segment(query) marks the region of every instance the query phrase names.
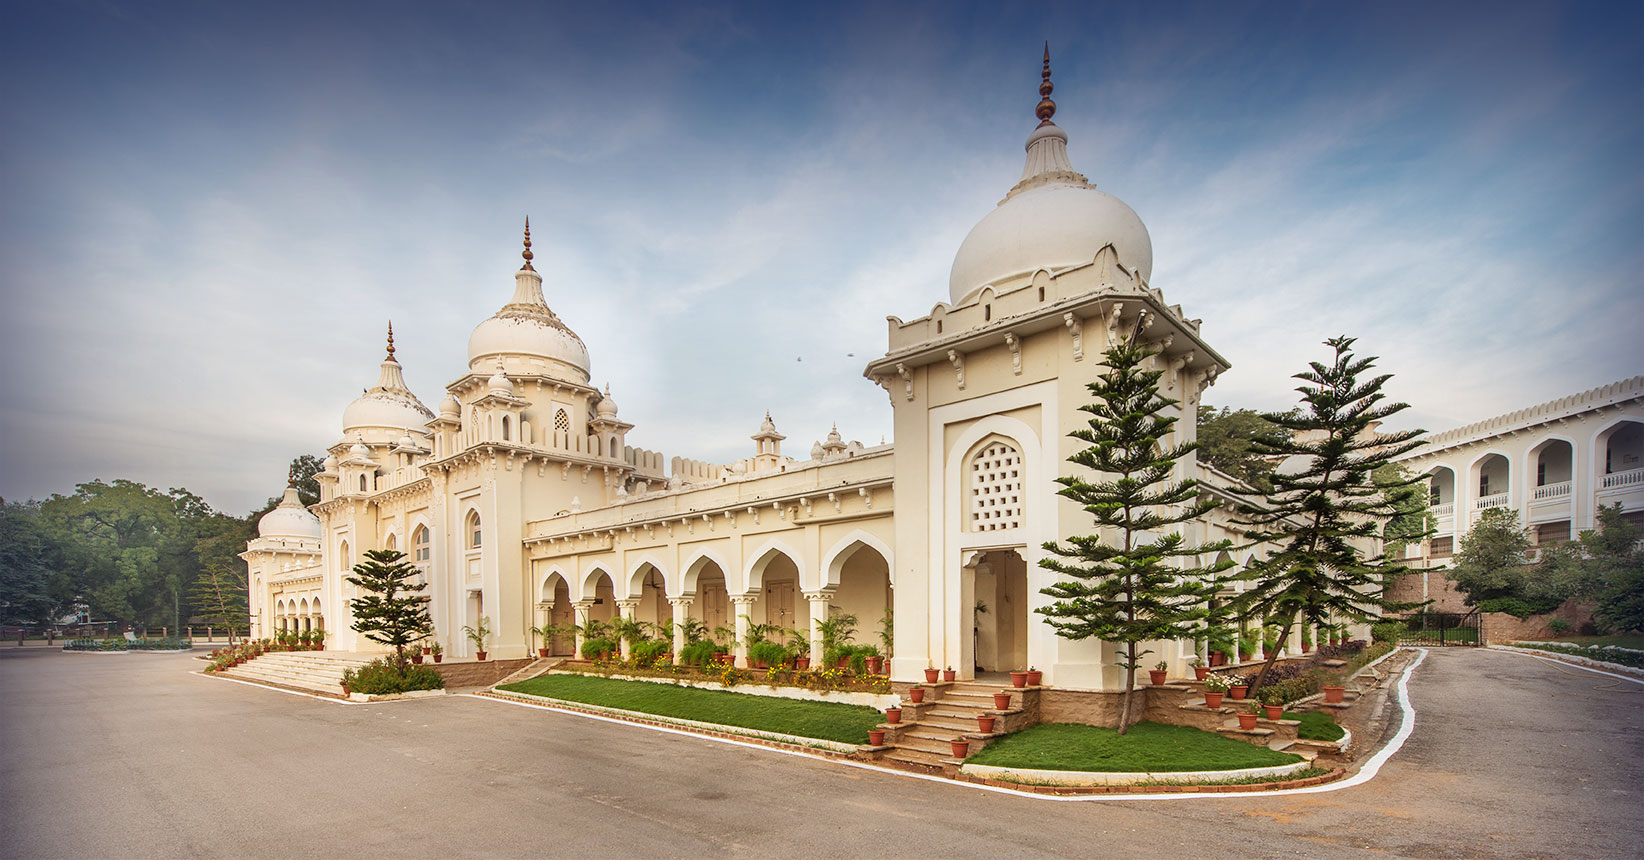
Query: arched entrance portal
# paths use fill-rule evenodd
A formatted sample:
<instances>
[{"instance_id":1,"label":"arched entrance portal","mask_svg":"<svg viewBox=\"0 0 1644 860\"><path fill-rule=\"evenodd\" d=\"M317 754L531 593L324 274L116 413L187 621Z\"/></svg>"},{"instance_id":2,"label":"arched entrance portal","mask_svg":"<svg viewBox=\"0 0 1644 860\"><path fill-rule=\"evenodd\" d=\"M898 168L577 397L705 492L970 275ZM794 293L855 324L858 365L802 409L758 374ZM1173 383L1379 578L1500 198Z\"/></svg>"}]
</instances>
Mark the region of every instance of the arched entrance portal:
<instances>
[{"instance_id":1,"label":"arched entrance portal","mask_svg":"<svg viewBox=\"0 0 1644 860\"><path fill-rule=\"evenodd\" d=\"M1004 672L1028 667L1028 635L1030 624L1026 562L1017 550L997 550L975 554L966 568L967 575L973 578L974 584L972 607L973 630L968 642L972 667L977 672Z\"/></svg>"},{"instance_id":2,"label":"arched entrance portal","mask_svg":"<svg viewBox=\"0 0 1644 860\"><path fill-rule=\"evenodd\" d=\"M560 575L554 574L545 581L540 600L545 606L543 623L561 631L568 631L576 622L574 608L571 602L568 584ZM551 656L572 656L575 644L574 634L566 633L549 638L551 639L541 647L546 647Z\"/></svg>"}]
</instances>

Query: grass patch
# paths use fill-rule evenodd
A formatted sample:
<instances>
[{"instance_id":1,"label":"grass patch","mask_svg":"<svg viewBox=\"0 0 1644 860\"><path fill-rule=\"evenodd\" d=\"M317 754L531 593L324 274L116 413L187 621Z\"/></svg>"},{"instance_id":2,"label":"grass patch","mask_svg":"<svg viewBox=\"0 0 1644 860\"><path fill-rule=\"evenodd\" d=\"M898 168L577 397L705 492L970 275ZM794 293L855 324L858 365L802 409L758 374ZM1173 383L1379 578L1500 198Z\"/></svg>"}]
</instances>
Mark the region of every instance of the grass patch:
<instances>
[{"instance_id":1,"label":"grass patch","mask_svg":"<svg viewBox=\"0 0 1644 860\"><path fill-rule=\"evenodd\" d=\"M1644 668L1644 655L1635 651L1621 650L1606 650L1603 646L1555 645L1542 645L1518 642L1512 646L1522 648L1550 653L1584 657L1592 660L1635 668Z\"/></svg>"},{"instance_id":2,"label":"grass patch","mask_svg":"<svg viewBox=\"0 0 1644 860\"><path fill-rule=\"evenodd\" d=\"M1345 731L1327 714L1321 711L1297 712L1285 711L1282 719L1299 721L1298 736L1301 739L1327 741L1337 741L1345 736Z\"/></svg>"},{"instance_id":3,"label":"grass patch","mask_svg":"<svg viewBox=\"0 0 1644 860\"><path fill-rule=\"evenodd\" d=\"M503 690L587 704L748 729L853 744L867 743L869 729L883 721L883 715L874 708L840 703L807 701L675 686L670 684L619 680L582 675L550 674L497 688Z\"/></svg>"},{"instance_id":4,"label":"grass patch","mask_svg":"<svg viewBox=\"0 0 1644 860\"><path fill-rule=\"evenodd\" d=\"M1132 726L1126 735L1120 736L1115 729L1063 723L1041 724L1013 733L967 758L967 763L1002 767L1101 772L1170 772L1238 769L1286 765L1302 760L1298 755L1283 753L1189 727L1143 722Z\"/></svg>"}]
</instances>

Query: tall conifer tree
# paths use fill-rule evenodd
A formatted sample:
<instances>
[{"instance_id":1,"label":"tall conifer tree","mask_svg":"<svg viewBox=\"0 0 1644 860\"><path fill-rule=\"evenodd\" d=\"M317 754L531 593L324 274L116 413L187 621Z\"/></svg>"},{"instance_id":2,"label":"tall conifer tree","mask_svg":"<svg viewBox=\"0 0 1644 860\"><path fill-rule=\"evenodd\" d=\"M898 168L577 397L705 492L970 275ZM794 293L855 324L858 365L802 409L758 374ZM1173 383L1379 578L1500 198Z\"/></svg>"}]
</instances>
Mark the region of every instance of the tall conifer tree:
<instances>
[{"instance_id":1,"label":"tall conifer tree","mask_svg":"<svg viewBox=\"0 0 1644 860\"><path fill-rule=\"evenodd\" d=\"M396 666L403 676L406 670L405 646L430 634L433 628L428 609L430 597L420 594L426 586L414 578L420 573L417 568L404 560L406 555L396 550L366 550L365 560L355 565L347 581L365 592L349 602L354 617L353 628L371 640L394 647Z\"/></svg>"},{"instance_id":2,"label":"tall conifer tree","mask_svg":"<svg viewBox=\"0 0 1644 860\"><path fill-rule=\"evenodd\" d=\"M1359 376L1374 366L1376 357L1358 358L1350 351L1355 339L1343 336L1323 342L1335 351L1332 363L1310 362L1310 369L1293 377L1308 383L1295 389L1302 394L1300 409L1263 416L1288 432L1285 437L1254 441L1256 452L1286 459L1271 477L1272 488L1262 504L1240 504L1239 511L1248 539L1274 547L1239 576L1251 584L1235 603L1241 615L1278 622L1282 642L1297 623L1316 626L1343 620L1372 621L1384 610L1398 607L1385 599L1385 586L1405 568L1378 554L1368 557L1361 547L1378 537L1383 523L1401 512L1389 492L1422 478L1375 478L1393 459L1420 446L1420 429L1381 434L1375 425L1409 406L1404 403L1385 403L1381 389L1390 373L1361 382ZM1279 654L1275 649L1264 664L1252 688L1259 689Z\"/></svg>"},{"instance_id":3,"label":"tall conifer tree","mask_svg":"<svg viewBox=\"0 0 1644 860\"><path fill-rule=\"evenodd\" d=\"M1119 665L1126 670L1125 691L1118 732L1126 733L1130 720L1136 670L1145 651L1139 647L1143 641L1187 638L1198 632L1216 587L1216 574L1232 562L1178 567L1172 561L1227 550L1229 542L1188 546L1178 532L1159 534L1166 527L1199 518L1217 505L1201 496L1198 480L1172 481L1175 463L1198 447L1195 443L1162 445L1178 419L1165 411L1178 402L1158 395L1160 371L1141 369L1154 352L1133 344L1112 347L1105 353L1106 373L1087 387L1096 400L1079 408L1090 415L1087 426L1068 434L1090 445L1069 457L1067 461L1095 473L1090 480L1077 476L1058 477L1059 494L1080 504L1108 534L1070 536L1065 543L1047 542L1043 547L1060 558L1044 558L1039 565L1068 577L1041 590L1057 602L1038 610L1063 639L1097 638L1123 645Z\"/></svg>"}]
</instances>

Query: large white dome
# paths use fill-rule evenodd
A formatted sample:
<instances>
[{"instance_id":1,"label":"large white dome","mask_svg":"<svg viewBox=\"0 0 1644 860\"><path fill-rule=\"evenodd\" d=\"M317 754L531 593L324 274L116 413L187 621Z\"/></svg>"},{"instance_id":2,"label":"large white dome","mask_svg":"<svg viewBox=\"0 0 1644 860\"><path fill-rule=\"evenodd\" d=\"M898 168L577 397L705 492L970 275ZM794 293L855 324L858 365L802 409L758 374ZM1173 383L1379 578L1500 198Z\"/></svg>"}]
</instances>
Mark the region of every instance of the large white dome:
<instances>
[{"instance_id":1,"label":"large white dome","mask_svg":"<svg viewBox=\"0 0 1644 860\"><path fill-rule=\"evenodd\" d=\"M319 518L304 507L299 500L296 488L288 487L280 504L258 520L258 536L265 538L291 538L320 539L322 532Z\"/></svg>"},{"instance_id":2,"label":"large white dome","mask_svg":"<svg viewBox=\"0 0 1644 860\"><path fill-rule=\"evenodd\" d=\"M529 225L527 221L523 254L526 263L516 274L515 295L496 314L479 324L470 335L468 350L470 371L480 373L494 368L499 360L515 375L534 373L552 376L562 375L570 381L586 384L590 377L590 363L586 347L578 335L562 322L547 305L543 296L541 276L533 269Z\"/></svg>"},{"instance_id":3,"label":"large white dome","mask_svg":"<svg viewBox=\"0 0 1644 860\"><path fill-rule=\"evenodd\" d=\"M972 229L956 253L950 274L950 298L955 305L982 286L1013 277L1027 275L1040 268L1056 269L1091 262L1104 246L1113 244L1120 263L1139 272L1144 281L1150 280L1153 253L1149 233L1135 212L1122 201L1089 185L1051 183L1020 192L1005 200Z\"/></svg>"},{"instance_id":4,"label":"large white dome","mask_svg":"<svg viewBox=\"0 0 1644 860\"><path fill-rule=\"evenodd\" d=\"M346 407L343 417L343 431L345 436L358 430L381 428L422 431L435 416L405 385L400 366L391 356L383 362L379 382Z\"/></svg>"},{"instance_id":5,"label":"large white dome","mask_svg":"<svg viewBox=\"0 0 1644 860\"><path fill-rule=\"evenodd\" d=\"M1041 121L1026 141L1026 160L1020 180L1001 203L971 230L956 254L950 273L950 301L957 305L984 286L1028 275L1041 268L1058 269L1092 262L1105 245L1113 245L1121 264L1139 273L1143 282L1150 280L1153 255L1150 236L1136 213L1122 201L1097 189L1074 169L1066 153L1067 134L1050 120L1055 115L1047 45L1036 115Z\"/></svg>"}]
</instances>

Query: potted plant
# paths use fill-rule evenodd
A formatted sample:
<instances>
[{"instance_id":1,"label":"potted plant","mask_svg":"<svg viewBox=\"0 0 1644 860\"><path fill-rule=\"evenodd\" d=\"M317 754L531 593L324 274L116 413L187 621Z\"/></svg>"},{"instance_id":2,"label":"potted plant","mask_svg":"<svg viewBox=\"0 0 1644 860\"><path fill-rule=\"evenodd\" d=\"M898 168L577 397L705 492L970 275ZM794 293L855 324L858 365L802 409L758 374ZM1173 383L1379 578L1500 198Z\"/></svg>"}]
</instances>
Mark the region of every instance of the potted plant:
<instances>
[{"instance_id":1,"label":"potted plant","mask_svg":"<svg viewBox=\"0 0 1644 860\"><path fill-rule=\"evenodd\" d=\"M424 662L424 655L427 651L426 646L418 647L418 643L413 642L409 649L412 662L419 665Z\"/></svg>"},{"instance_id":2,"label":"potted plant","mask_svg":"<svg viewBox=\"0 0 1644 860\"><path fill-rule=\"evenodd\" d=\"M957 738L950 741L952 754L954 758L963 759L968 755L969 740Z\"/></svg>"},{"instance_id":3,"label":"potted plant","mask_svg":"<svg viewBox=\"0 0 1644 860\"><path fill-rule=\"evenodd\" d=\"M993 693L993 697L995 710L1004 711L1010 709L1012 704L1012 695L1008 692Z\"/></svg>"},{"instance_id":4,"label":"potted plant","mask_svg":"<svg viewBox=\"0 0 1644 860\"><path fill-rule=\"evenodd\" d=\"M924 697L925 691L923 687L914 686L909 689L909 697L912 702L916 704L921 703Z\"/></svg>"},{"instance_id":5,"label":"potted plant","mask_svg":"<svg viewBox=\"0 0 1644 860\"><path fill-rule=\"evenodd\" d=\"M866 656L866 667L869 674L876 675L881 674L883 669L884 659L882 656L875 654Z\"/></svg>"},{"instance_id":6,"label":"potted plant","mask_svg":"<svg viewBox=\"0 0 1644 860\"><path fill-rule=\"evenodd\" d=\"M1027 672L1024 670L1013 670L1009 673L1013 688L1022 688L1026 686Z\"/></svg>"},{"instance_id":7,"label":"potted plant","mask_svg":"<svg viewBox=\"0 0 1644 860\"><path fill-rule=\"evenodd\" d=\"M996 716L991 714L977 714L978 728L979 732L983 734L992 734L996 720Z\"/></svg>"},{"instance_id":8,"label":"potted plant","mask_svg":"<svg viewBox=\"0 0 1644 860\"><path fill-rule=\"evenodd\" d=\"M1264 709L1266 718L1275 721L1282 719L1284 702L1282 700L1282 695L1274 686L1263 687L1258 697Z\"/></svg>"},{"instance_id":9,"label":"potted plant","mask_svg":"<svg viewBox=\"0 0 1644 860\"><path fill-rule=\"evenodd\" d=\"M956 670L949 666L942 671L942 681L951 683L956 681Z\"/></svg>"},{"instance_id":10,"label":"potted plant","mask_svg":"<svg viewBox=\"0 0 1644 860\"><path fill-rule=\"evenodd\" d=\"M1165 661L1159 661L1149 673L1150 683L1154 686L1161 686L1165 684L1167 679L1169 664Z\"/></svg>"},{"instance_id":11,"label":"potted plant","mask_svg":"<svg viewBox=\"0 0 1644 860\"><path fill-rule=\"evenodd\" d=\"M899 724L901 719L902 711L901 706L893 706L886 709L885 713L888 724Z\"/></svg>"},{"instance_id":12,"label":"potted plant","mask_svg":"<svg viewBox=\"0 0 1644 860\"><path fill-rule=\"evenodd\" d=\"M541 645L537 648L539 658L546 658L549 654L549 644L554 634L554 628L557 626L550 623L539 627L531 627L529 631L533 636L540 638Z\"/></svg>"},{"instance_id":13,"label":"potted plant","mask_svg":"<svg viewBox=\"0 0 1644 860\"><path fill-rule=\"evenodd\" d=\"M1258 718L1260 714L1260 705L1257 703L1251 703L1245 710L1241 711L1237 714L1238 723L1240 730L1251 730L1256 728Z\"/></svg>"},{"instance_id":14,"label":"potted plant","mask_svg":"<svg viewBox=\"0 0 1644 860\"><path fill-rule=\"evenodd\" d=\"M1042 682L1043 672L1031 666L1027 671L1027 682L1028 686L1036 687L1041 686Z\"/></svg>"},{"instance_id":15,"label":"potted plant","mask_svg":"<svg viewBox=\"0 0 1644 860\"><path fill-rule=\"evenodd\" d=\"M1190 665L1193 669L1196 681L1204 681L1208 675L1210 670L1202 658L1196 656L1190 660Z\"/></svg>"},{"instance_id":16,"label":"potted plant","mask_svg":"<svg viewBox=\"0 0 1644 860\"><path fill-rule=\"evenodd\" d=\"M1214 709L1221 707L1223 698L1231 685L1231 677L1223 673L1212 673L1206 677L1205 682L1206 707Z\"/></svg>"},{"instance_id":17,"label":"potted plant","mask_svg":"<svg viewBox=\"0 0 1644 860\"><path fill-rule=\"evenodd\" d=\"M481 616L476 626L464 626L463 630L466 636L475 646L477 660L485 661L487 653L486 649L488 639L492 632L489 623L488 616Z\"/></svg>"},{"instance_id":18,"label":"potted plant","mask_svg":"<svg viewBox=\"0 0 1644 860\"><path fill-rule=\"evenodd\" d=\"M1334 704L1344 702L1345 685L1323 685L1322 690L1325 696L1325 702Z\"/></svg>"},{"instance_id":19,"label":"potted plant","mask_svg":"<svg viewBox=\"0 0 1644 860\"><path fill-rule=\"evenodd\" d=\"M930 665L924 671L925 681L928 683L937 683L939 676L939 670Z\"/></svg>"},{"instance_id":20,"label":"potted plant","mask_svg":"<svg viewBox=\"0 0 1644 860\"><path fill-rule=\"evenodd\" d=\"M431 643L431 655L434 663L441 663L443 655L443 648L440 642L436 640Z\"/></svg>"},{"instance_id":21,"label":"potted plant","mask_svg":"<svg viewBox=\"0 0 1644 860\"><path fill-rule=\"evenodd\" d=\"M872 729L868 731L869 737L869 745L876 747L884 745L886 730Z\"/></svg>"}]
</instances>

